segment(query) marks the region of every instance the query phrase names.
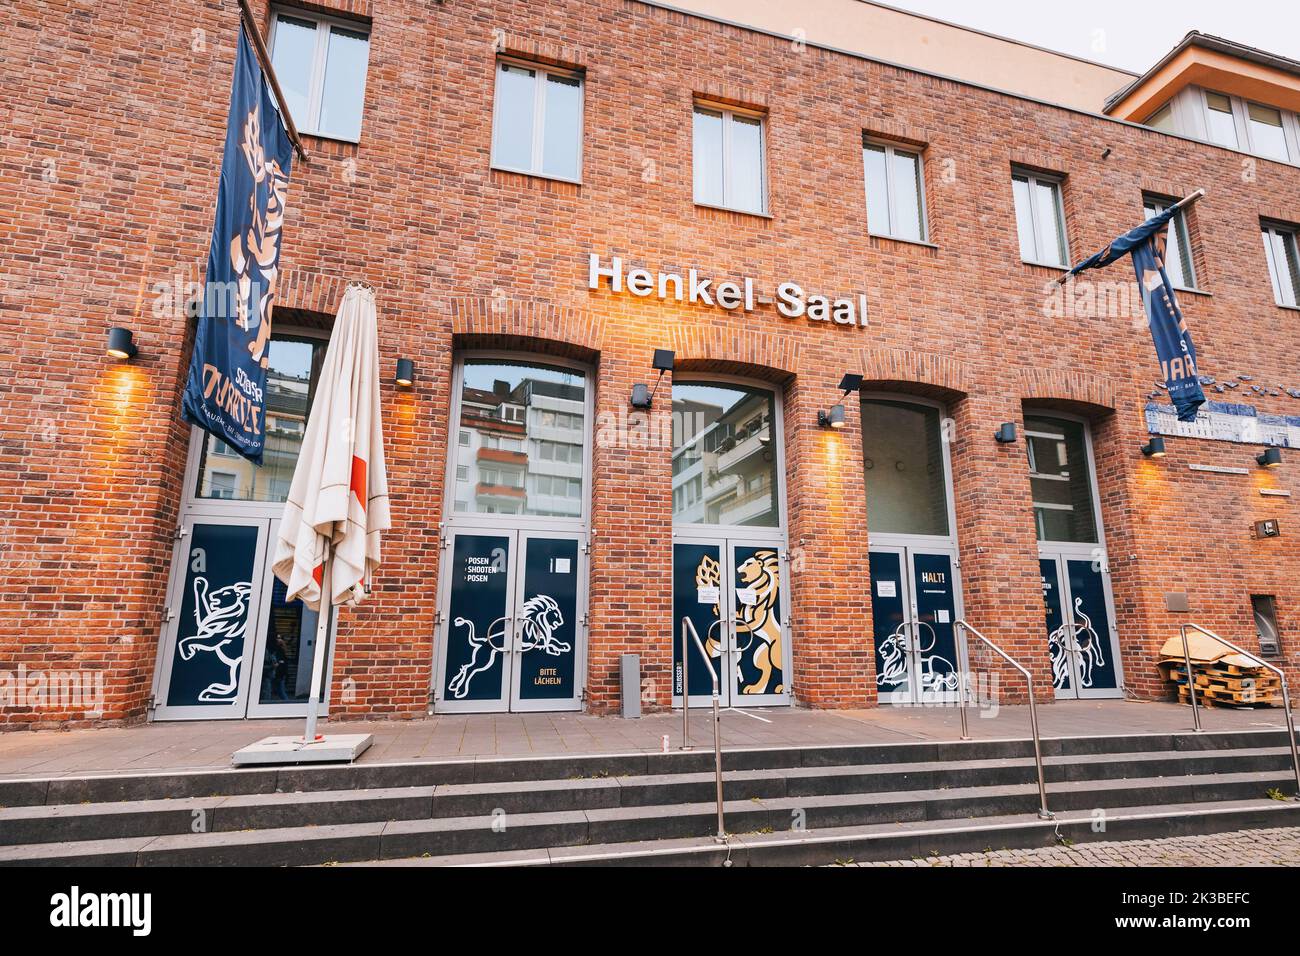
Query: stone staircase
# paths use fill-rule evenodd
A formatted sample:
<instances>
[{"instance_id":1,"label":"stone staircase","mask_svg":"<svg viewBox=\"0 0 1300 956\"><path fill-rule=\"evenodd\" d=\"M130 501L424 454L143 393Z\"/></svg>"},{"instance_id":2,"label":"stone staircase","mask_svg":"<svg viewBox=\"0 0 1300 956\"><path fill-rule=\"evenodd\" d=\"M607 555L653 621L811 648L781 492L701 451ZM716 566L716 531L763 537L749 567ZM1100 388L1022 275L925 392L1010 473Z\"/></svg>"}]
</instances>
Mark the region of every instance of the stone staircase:
<instances>
[{"instance_id":1,"label":"stone staircase","mask_svg":"<svg viewBox=\"0 0 1300 956\"><path fill-rule=\"evenodd\" d=\"M1040 820L1031 742L1022 740L732 750L724 753L727 845L715 842L713 751L519 758L31 779L0 781L0 865L310 865L356 863L392 865L790 865L888 859L1109 839L1139 839L1300 824L1300 802L1269 797L1295 789L1284 731L1249 731L1044 739L1049 804L1057 819Z\"/></svg>"}]
</instances>

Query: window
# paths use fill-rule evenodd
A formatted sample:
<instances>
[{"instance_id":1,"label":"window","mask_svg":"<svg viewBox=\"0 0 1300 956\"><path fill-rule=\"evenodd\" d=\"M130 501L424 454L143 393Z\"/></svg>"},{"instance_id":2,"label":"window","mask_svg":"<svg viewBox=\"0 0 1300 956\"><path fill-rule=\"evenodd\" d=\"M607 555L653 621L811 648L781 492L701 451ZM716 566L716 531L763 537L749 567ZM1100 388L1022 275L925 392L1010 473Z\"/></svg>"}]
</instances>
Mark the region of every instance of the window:
<instances>
[{"instance_id":1,"label":"window","mask_svg":"<svg viewBox=\"0 0 1300 956\"><path fill-rule=\"evenodd\" d=\"M1271 595L1251 595L1252 608L1261 654L1267 656L1280 656L1281 652L1279 632L1277 622L1275 597Z\"/></svg>"},{"instance_id":2,"label":"window","mask_svg":"<svg viewBox=\"0 0 1300 956\"><path fill-rule=\"evenodd\" d=\"M1098 543L1085 425L1066 419L1026 416L1025 421L1026 447L1029 461L1031 490L1038 539L1042 541Z\"/></svg>"},{"instance_id":3,"label":"window","mask_svg":"<svg viewBox=\"0 0 1300 956\"><path fill-rule=\"evenodd\" d=\"M699 204L758 214L766 214L764 120L756 115L698 105L694 109L693 155L694 177L694 201Z\"/></svg>"},{"instance_id":4,"label":"window","mask_svg":"<svg viewBox=\"0 0 1300 956\"><path fill-rule=\"evenodd\" d=\"M1232 100L1226 95L1205 90L1207 131L1210 139L1214 143L1234 149L1239 148L1239 143L1233 109Z\"/></svg>"},{"instance_id":5,"label":"window","mask_svg":"<svg viewBox=\"0 0 1300 956\"><path fill-rule=\"evenodd\" d=\"M1278 305L1293 306L1300 305L1300 258L1297 254L1297 235L1293 227L1265 223L1261 228L1266 257L1276 301Z\"/></svg>"},{"instance_id":6,"label":"window","mask_svg":"<svg viewBox=\"0 0 1300 956\"><path fill-rule=\"evenodd\" d=\"M304 435L304 429L327 344L324 339L273 333L269 349L265 396L265 419L267 426L264 445L263 464L259 467L233 453L233 449L211 433L200 433L203 439L196 497L272 503L285 501Z\"/></svg>"},{"instance_id":7,"label":"window","mask_svg":"<svg viewBox=\"0 0 1300 956\"><path fill-rule=\"evenodd\" d=\"M1168 228L1165 255L1165 267L1171 281L1177 288L1195 289L1196 285L1191 250L1190 238L1184 211L1180 210L1171 220ZM1144 197L1144 213L1148 219L1162 213L1172 205L1171 201L1155 197Z\"/></svg>"},{"instance_id":8,"label":"window","mask_svg":"<svg viewBox=\"0 0 1300 956\"><path fill-rule=\"evenodd\" d=\"M498 61L492 155L492 165L498 169L576 182L581 174L583 83L581 76L567 71L553 70L506 61Z\"/></svg>"},{"instance_id":9,"label":"window","mask_svg":"<svg viewBox=\"0 0 1300 956\"><path fill-rule=\"evenodd\" d=\"M924 242L926 235L921 155L888 145L864 141L863 152L867 200L868 230L873 235Z\"/></svg>"},{"instance_id":10,"label":"window","mask_svg":"<svg viewBox=\"0 0 1300 956\"><path fill-rule=\"evenodd\" d=\"M469 475L469 470L467 465L457 465L456 472L457 481L462 481L460 482L468 481Z\"/></svg>"},{"instance_id":11,"label":"window","mask_svg":"<svg viewBox=\"0 0 1300 956\"><path fill-rule=\"evenodd\" d=\"M278 11L273 19L270 42L272 64L292 117L301 132L351 142L359 141L367 72L369 33L364 26L295 10L292 14Z\"/></svg>"},{"instance_id":12,"label":"window","mask_svg":"<svg viewBox=\"0 0 1300 956\"><path fill-rule=\"evenodd\" d=\"M501 358L465 358L461 368L460 429L477 434L479 439L457 449L456 474L463 468L477 476L474 492L460 491L458 500L466 501L460 512L478 514L511 513L523 515L580 518L583 512L587 388L585 374L580 370ZM541 429L546 416L563 416L574 423L573 443L548 441L551 436ZM546 507L540 507L535 496L546 496ZM513 410L509 417L502 414L503 408Z\"/></svg>"},{"instance_id":13,"label":"window","mask_svg":"<svg viewBox=\"0 0 1300 956\"><path fill-rule=\"evenodd\" d=\"M1248 103L1246 108L1251 151L1260 155L1284 161L1290 160L1281 111L1273 108L1252 103Z\"/></svg>"},{"instance_id":14,"label":"window","mask_svg":"<svg viewBox=\"0 0 1300 956\"><path fill-rule=\"evenodd\" d=\"M1176 133L1176 126L1174 112L1172 103L1167 103L1149 117L1144 125L1154 129L1168 133Z\"/></svg>"},{"instance_id":15,"label":"window","mask_svg":"<svg viewBox=\"0 0 1300 956\"><path fill-rule=\"evenodd\" d=\"M940 409L911 402L864 398L861 403L863 454L866 482L868 525L871 532L947 536L950 532L946 473Z\"/></svg>"},{"instance_id":16,"label":"window","mask_svg":"<svg viewBox=\"0 0 1300 956\"><path fill-rule=\"evenodd\" d=\"M1013 189L1022 260L1029 263L1063 268L1067 265L1068 255L1060 181L1025 172L1013 172Z\"/></svg>"},{"instance_id":17,"label":"window","mask_svg":"<svg viewBox=\"0 0 1300 956\"><path fill-rule=\"evenodd\" d=\"M698 524L767 527L780 527L776 449L779 436L773 436L771 424L775 419L775 396L772 390L736 384L684 382L672 386L674 484L681 494L674 494L674 521L678 524ZM756 420L764 423L757 432L748 427ZM744 441L735 440L741 432L752 436Z\"/></svg>"}]
</instances>

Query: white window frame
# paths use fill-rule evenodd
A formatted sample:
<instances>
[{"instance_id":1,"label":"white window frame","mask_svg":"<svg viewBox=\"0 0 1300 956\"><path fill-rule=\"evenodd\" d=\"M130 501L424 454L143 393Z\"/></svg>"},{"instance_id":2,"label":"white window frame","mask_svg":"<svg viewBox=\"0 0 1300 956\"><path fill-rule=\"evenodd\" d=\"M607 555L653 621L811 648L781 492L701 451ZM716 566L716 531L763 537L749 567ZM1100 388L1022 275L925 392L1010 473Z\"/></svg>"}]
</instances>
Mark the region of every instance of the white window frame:
<instances>
[{"instance_id":1,"label":"white window frame","mask_svg":"<svg viewBox=\"0 0 1300 956\"><path fill-rule=\"evenodd\" d=\"M1175 289L1187 291L1199 291L1199 285L1195 267L1192 238L1185 209L1179 209L1171 220L1171 224L1174 228L1173 242L1177 242L1177 229L1181 228L1186 240L1186 251L1180 250L1190 281L1189 285L1182 284L1182 276L1169 276ZM1174 205L1176 201L1145 192L1142 197L1144 212L1148 206L1155 209L1157 215Z\"/></svg>"},{"instance_id":2,"label":"white window frame","mask_svg":"<svg viewBox=\"0 0 1300 956\"><path fill-rule=\"evenodd\" d=\"M498 57L494 62L494 99L490 165L492 169L562 182L582 184L585 134L585 74L580 71L542 65L538 63L512 57ZM530 70L535 74L532 135L530 168L518 168L498 162L496 145L500 134L498 105L500 101L501 65ZM545 138L545 103L548 77L552 75L577 80L579 89L577 171L573 178L543 172L543 154Z\"/></svg>"},{"instance_id":3,"label":"white window frame","mask_svg":"<svg viewBox=\"0 0 1300 956\"><path fill-rule=\"evenodd\" d=\"M1199 91L1198 102L1203 114L1201 120L1204 127L1204 137L1206 141L1224 148L1246 153L1271 161L1300 166L1300 115L1281 107L1202 87ZM1251 104L1273 110L1281 115L1283 135L1288 154L1286 159L1260 153L1256 148L1249 118L1249 108ZM1226 97L1232 105L1234 126L1238 142L1235 147L1216 143L1210 138L1208 97L1210 93Z\"/></svg>"},{"instance_id":4,"label":"white window frame","mask_svg":"<svg viewBox=\"0 0 1300 956\"><path fill-rule=\"evenodd\" d=\"M316 23L316 42L309 84L307 116L293 118L300 133L341 142L358 143L365 116L365 93L367 81L372 30L370 25L362 22L320 14L295 7L277 6L271 7L271 24L266 43L268 55L274 50L275 32L280 16ZM367 50L366 62L360 78L362 110L361 122L357 138L343 137L336 134L320 132L319 124L331 26L366 34Z\"/></svg>"},{"instance_id":5,"label":"white window frame","mask_svg":"<svg viewBox=\"0 0 1300 956\"><path fill-rule=\"evenodd\" d=\"M769 175L767 159L767 116L761 112L724 106L707 100L696 100L692 107L692 192L695 205L710 208L716 208L747 215L769 216ZM704 201L694 195L694 164L696 160L694 134L694 116L697 111L718 114L722 116L722 177L723 199L721 205ZM733 122L736 117L757 120L759 124L759 159L761 204L758 210L740 208L735 202L732 189L732 136Z\"/></svg>"},{"instance_id":6,"label":"white window frame","mask_svg":"<svg viewBox=\"0 0 1300 956\"><path fill-rule=\"evenodd\" d=\"M904 242L929 243L929 229L926 191L924 149L900 145L884 140L864 136L862 146L863 152L864 196L869 194L866 166L866 150L870 147L885 150L885 186L888 204L889 232L876 232L871 229L869 208L868 213L868 234ZM915 240L898 234L895 230L898 219L893 160L895 153L901 152L917 158L917 182L921 237Z\"/></svg>"},{"instance_id":7,"label":"white window frame","mask_svg":"<svg viewBox=\"0 0 1300 956\"><path fill-rule=\"evenodd\" d=\"M1288 274L1286 286L1282 283L1283 271L1286 267L1285 257L1279 262L1276 246L1278 241L1290 245L1295 256L1300 260L1300 231L1293 226L1267 220L1261 220L1261 234L1265 241L1266 260L1269 271L1276 304L1283 307L1296 308L1300 307L1300 276ZM1289 286L1294 301L1288 302L1283 292Z\"/></svg>"},{"instance_id":8,"label":"white window frame","mask_svg":"<svg viewBox=\"0 0 1300 956\"><path fill-rule=\"evenodd\" d=\"M1068 229L1064 207L1064 177L1038 173L1019 167L1012 166L1013 188L1013 214L1014 212L1014 178L1021 177L1028 181L1028 198L1030 206L1030 224L1033 235L1035 256L1039 255L1043 248L1039 231L1038 200L1036 186L1040 184L1051 185L1055 188L1055 214L1064 251L1064 263L1054 263L1045 261L1040 258L1021 260L1029 264L1054 269L1069 269L1071 261L1071 256Z\"/></svg>"}]
</instances>

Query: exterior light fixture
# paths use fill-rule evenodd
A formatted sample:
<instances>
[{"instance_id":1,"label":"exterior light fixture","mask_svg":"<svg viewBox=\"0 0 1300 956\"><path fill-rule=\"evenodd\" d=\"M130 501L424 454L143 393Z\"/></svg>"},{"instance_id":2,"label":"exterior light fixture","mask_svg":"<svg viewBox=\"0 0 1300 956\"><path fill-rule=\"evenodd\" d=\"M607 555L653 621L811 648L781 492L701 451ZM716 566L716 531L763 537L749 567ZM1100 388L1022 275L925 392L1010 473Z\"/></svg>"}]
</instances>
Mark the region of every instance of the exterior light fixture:
<instances>
[{"instance_id":1,"label":"exterior light fixture","mask_svg":"<svg viewBox=\"0 0 1300 956\"><path fill-rule=\"evenodd\" d=\"M108 334L108 339L106 351L109 356L121 360L129 360L135 357L138 351L133 341L133 334L131 330L123 327L110 327Z\"/></svg>"},{"instance_id":2,"label":"exterior light fixture","mask_svg":"<svg viewBox=\"0 0 1300 956\"><path fill-rule=\"evenodd\" d=\"M660 372L653 389L645 383L638 383L634 384L630 401L631 407L639 409L648 409L652 407L653 398L665 372L672 371L674 367L675 355L673 351L665 349L656 349L653 356L652 367Z\"/></svg>"},{"instance_id":3,"label":"exterior light fixture","mask_svg":"<svg viewBox=\"0 0 1300 956\"><path fill-rule=\"evenodd\" d=\"M844 427L845 419L845 409L843 403L837 403L828 410L818 410L818 425L824 428L839 429ZM852 392L860 389L862 384L862 375L847 373L842 378L839 387L845 397Z\"/></svg>"},{"instance_id":4,"label":"exterior light fixture","mask_svg":"<svg viewBox=\"0 0 1300 956\"><path fill-rule=\"evenodd\" d=\"M1165 442L1163 436L1152 436L1147 444L1141 445L1141 451L1143 455L1149 458L1163 458L1166 454Z\"/></svg>"},{"instance_id":5,"label":"exterior light fixture","mask_svg":"<svg viewBox=\"0 0 1300 956\"><path fill-rule=\"evenodd\" d=\"M828 410L818 412L818 425L825 428L839 429L844 426L845 418L845 408L843 404L835 404Z\"/></svg>"},{"instance_id":6,"label":"exterior light fixture","mask_svg":"<svg viewBox=\"0 0 1300 956\"><path fill-rule=\"evenodd\" d=\"M1282 458L1280 449L1276 447L1269 447L1261 454L1255 457L1259 466L1265 468L1274 468L1279 466L1282 462Z\"/></svg>"},{"instance_id":7,"label":"exterior light fixture","mask_svg":"<svg viewBox=\"0 0 1300 956\"><path fill-rule=\"evenodd\" d=\"M1017 430L1015 422L1003 422L993 436L997 442L1003 444L1009 444L1017 441Z\"/></svg>"},{"instance_id":8,"label":"exterior light fixture","mask_svg":"<svg viewBox=\"0 0 1300 956\"><path fill-rule=\"evenodd\" d=\"M398 358L396 366L395 381L397 385L405 388L409 388L413 385L414 373L414 365L413 360L405 358Z\"/></svg>"}]
</instances>

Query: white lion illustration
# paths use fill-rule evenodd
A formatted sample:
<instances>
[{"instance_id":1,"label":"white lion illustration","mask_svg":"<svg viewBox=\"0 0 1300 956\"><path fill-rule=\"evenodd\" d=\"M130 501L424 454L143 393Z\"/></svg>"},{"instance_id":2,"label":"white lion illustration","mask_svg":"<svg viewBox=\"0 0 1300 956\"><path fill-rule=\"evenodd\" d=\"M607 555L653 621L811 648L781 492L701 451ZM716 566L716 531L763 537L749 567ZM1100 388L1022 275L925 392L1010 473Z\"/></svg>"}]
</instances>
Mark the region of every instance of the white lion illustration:
<instances>
[{"instance_id":1,"label":"white lion illustration","mask_svg":"<svg viewBox=\"0 0 1300 956\"><path fill-rule=\"evenodd\" d=\"M193 585L196 633L179 640L177 649L182 660L189 661L198 650L212 652L229 670L228 679L224 681L216 680L197 695L200 702L222 702L232 700L237 690L239 668L243 655L243 639L247 624L247 610L251 589L250 582L241 582L209 592L206 577L196 576Z\"/></svg>"},{"instance_id":2,"label":"white lion illustration","mask_svg":"<svg viewBox=\"0 0 1300 956\"><path fill-rule=\"evenodd\" d=\"M1092 687L1094 668L1105 666L1106 662L1100 639L1091 623L1091 618L1082 610L1082 598L1076 597L1074 601L1075 617L1083 623L1072 624L1068 620L1049 634L1049 653L1051 661L1054 688L1063 688L1067 686L1069 675L1068 659L1071 654L1077 654L1080 686L1085 688ZM1081 644L1079 640L1080 635L1086 636L1086 644Z\"/></svg>"},{"instance_id":3,"label":"white lion illustration","mask_svg":"<svg viewBox=\"0 0 1300 956\"><path fill-rule=\"evenodd\" d=\"M457 699L462 699L468 694L471 681L476 675L493 667L499 655L505 652L507 638L506 617L496 618L481 637L476 634L474 622L464 617L457 617L453 622L455 626L468 628L467 640L471 648L470 660L461 667L448 685L449 692ZM558 656L571 651L571 645L555 639L554 633L565 621L556 600L547 595L538 595L524 603L519 650L524 651L539 649L551 656Z\"/></svg>"},{"instance_id":4,"label":"white lion illustration","mask_svg":"<svg viewBox=\"0 0 1300 956\"><path fill-rule=\"evenodd\" d=\"M877 674L877 686L897 687L906 684L908 675L907 656L908 646L905 630L908 625L904 622L878 647L882 662ZM921 651L919 681L921 690L931 692L957 690L959 677L949 660L939 655L930 653L937 642L937 636L929 622L921 621L920 625L930 631L932 643Z\"/></svg>"}]
</instances>

